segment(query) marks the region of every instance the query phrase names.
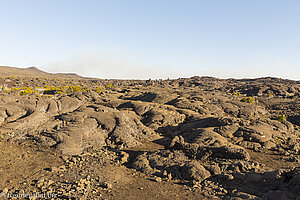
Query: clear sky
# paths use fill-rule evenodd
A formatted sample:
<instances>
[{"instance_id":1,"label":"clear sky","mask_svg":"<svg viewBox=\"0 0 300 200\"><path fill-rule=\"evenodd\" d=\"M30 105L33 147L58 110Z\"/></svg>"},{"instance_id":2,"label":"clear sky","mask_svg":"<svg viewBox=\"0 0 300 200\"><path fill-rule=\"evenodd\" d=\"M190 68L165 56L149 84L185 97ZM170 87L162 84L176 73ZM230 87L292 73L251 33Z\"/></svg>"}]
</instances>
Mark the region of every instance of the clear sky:
<instances>
[{"instance_id":1,"label":"clear sky","mask_svg":"<svg viewBox=\"0 0 300 200\"><path fill-rule=\"evenodd\" d=\"M209 75L222 78L246 78L270 76L300 80L300 0L294 0L125 0L0 0L0 65L6 66L25 67L35 66L49 72L75 72L83 75L104 78L171 78Z\"/></svg>"}]
</instances>

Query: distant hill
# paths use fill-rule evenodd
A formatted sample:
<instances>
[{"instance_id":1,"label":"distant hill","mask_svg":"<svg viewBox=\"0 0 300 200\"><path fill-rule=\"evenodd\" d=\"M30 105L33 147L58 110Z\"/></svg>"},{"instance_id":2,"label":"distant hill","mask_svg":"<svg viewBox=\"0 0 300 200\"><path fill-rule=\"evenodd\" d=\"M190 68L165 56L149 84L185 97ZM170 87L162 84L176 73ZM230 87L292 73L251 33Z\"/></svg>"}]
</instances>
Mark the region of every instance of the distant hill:
<instances>
[{"instance_id":1,"label":"distant hill","mask_svg":"<svg viewBox=\"0 0 300 200\"><path fill-rule=\"evenodd\" d=\"M39 76L44 77L61 78L77 78L75 79L81 78L85 78L74 73L49 73L41 70L36 67L21 68L4 66L0 66L0 76L35 76L35 77Z\"/></svg>"}]
</instances>

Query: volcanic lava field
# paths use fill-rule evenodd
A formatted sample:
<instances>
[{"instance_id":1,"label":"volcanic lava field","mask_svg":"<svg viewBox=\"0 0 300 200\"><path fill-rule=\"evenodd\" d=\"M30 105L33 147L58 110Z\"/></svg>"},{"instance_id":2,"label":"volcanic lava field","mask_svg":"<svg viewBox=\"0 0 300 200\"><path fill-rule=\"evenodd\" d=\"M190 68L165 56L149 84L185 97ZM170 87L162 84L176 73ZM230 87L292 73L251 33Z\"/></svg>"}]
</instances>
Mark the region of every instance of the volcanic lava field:
<instances>
[{"instance_id":1,"label":"volcanic lava field","mask_svg":"<svg viewBox=\"0 0 300 200\"><path fill-rule=\"evenodd\" d=\"M23 69L0 67L0 191L1 195L44 193L54 195L53 199L217 199L300 199L300 82L275 78L241 79L221 79L209 77L197 77L161 80L111 80L81 77L74 74L50 74L34 68ZM40 199L34 197L27 199Z\"/></svg>"}]
</instances>

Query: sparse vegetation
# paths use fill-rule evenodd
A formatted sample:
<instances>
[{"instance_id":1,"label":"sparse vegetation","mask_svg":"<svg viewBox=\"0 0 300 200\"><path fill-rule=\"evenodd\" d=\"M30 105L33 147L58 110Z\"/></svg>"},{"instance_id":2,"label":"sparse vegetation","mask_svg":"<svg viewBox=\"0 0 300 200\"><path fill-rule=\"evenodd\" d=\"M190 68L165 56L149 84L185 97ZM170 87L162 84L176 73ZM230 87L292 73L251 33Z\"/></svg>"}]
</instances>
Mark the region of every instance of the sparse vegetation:
<instances>
[{"instance_id":1,"label":"sparse vegetation","mask_svg":"<svg viewBox=\"0 0 300 200\"><path fill-rule=\"evenodd\" d=\"M233 95L241 97L242 95L238 92L234 92Z\"/></svg>"},{"instance_id":2,"label":"sparse vegetation","mask_svg":"<svg viewBox=\"0 0 300 200\"><path fill-rule=\"evenodd\" d=\"M13 140L16 133L23 138L25 142L22 146L30 144L27 140L33 140L38 148L52 148L63 154L82 155L81 151L85 153L96 153L93 157L87 154L79 161L77 156L65 157L70 160L66 163L59 163L59 168L55 165L42 176L26 174L34 189L38 190L46 185L55 193L68 186L64 185L66 180L75 185L76 190L72 194L78 200L85 191L82 187L100 191L97 180L104 180L101 176L85 180L90 186L84 184L80 181L63 175L65 170L72 164L76 177L83 179L82 174L98 175L102 173L91 173L90 167L95 160L100 170L107 167L110 172L112 165L117 174L121 163L127 163L130 155L118 149L134 149L138 143L138 148L147 148L132 161L131 168L138 170L148 170L156 176L157 182L169 181L171 187L173 176L180 184L193 179L205 191L202 184L212 180L218 183L219 177L208 170L213 168L218 171L223 170L229 177L233 174L237 175L244 169L253 172L266 169L260 164L252 164L257 161L269 163L271 158L265 159L270 151L282 152L294 159L299 152L297 134L289 134L290 130L297 131L297 125L279 124L287 119L285 114L295 108L295 98L286 98L289 92L295 91L295 97L298 97L298 89L276 92L276 96L269 98L267 94L273 94L273 86L266 86L267 80L258 87L255 81L255 89L249 88L248 82L242 84L238 81L231 80L231 84L227 89L221 90L207 79L197 79L165 80L150 86L146 81L110 80L72 79L41 77L15 76L10 78L9 85L3 84L1 88L0 109L0 128L9 134L0 134L0 141L4 144L10 136ZM169 135L160 134L160 129L168 134L177 131L169 146L157 148L159 144L150 142L157 137L170 141ZM20 162L32 160L32 156L38 153L35 149L28 157L22 156ZM50 155L45 150L45 155L61 161L55 153ZM10 162L17 160L10 157L8 170L15 164ZM257 87L270 88L265 94ZM259 181L252 184L258 184L257 189L261 192L261 186ZM247 181L248 176L241 176L241 181ZM257 152L248 156L248 149ZM111 159L108 165L98 162L105 161ZM44 162L40 167L40 171L45 171ZM16 171L12 169L9 173L15 175ZM118 189L123 183L115 183ZM0 163L5 164L6 155ZM45 130L48 134L41 134L41 130ZM93 192L89 199L95 199ZM224 84L226 84L226 80L218 80ZM172 82L172 87L164 87ZM28 186L22 184L24 191ZM99 149L106 152L97 153ZM34 183L37 177L39 184ZM231 180L234 187L235 179ZM97 92L102 98L97 98ZM59 140L60 148L56 145ZM105 159L98 158L105 155ZM200 146L202 153L198 152ZM225 177L222 173L221 180ZM259 105L253 104L259 101ZM111 174L112 180L115 174ZM130 174L130 180L134 180ZM190 117L186 120L185 115ZM267 95L256 95L262 93ZM281 105L282 100L285 104Z\"/></svg>"},{"instance_id":3,"label":"sparse vegetation","mask_svg":"<svg viewBox=\"0 0 300 200\"><path fill-rule=\"evenodd\" d=\"M96 91L99 95L100 94L102 93L104 88L102 87L97 86Z\"/></svg>"},{"instance_id":4,"label":"sparse vegetation","mask_svg":"<svg viewBox=\"0 0 300 200\"><path fill-rule=\"evenodd\" d=\"M107 88L113 88L113 86L110 82L109 84L107 84L106 83L105 88L109 89Z\"/></svg>"},{"instance_id":5,"label":"sparse vegetation","mask_svg":"<svg viewBox=\"0 0 300 200\"><path fill-rule=\"evenodd\" d=\"M286 118L285 114L281 114L283 115L279 115L277 118L278 121L282 122L286 120Z\"/></svg>"},{"instance_id":6,"label":"sparse vegetation","mask_svg":"<svg viewBox=\"0 0 300 200\"><path fill-rule=\"evenodd\" d=\"M255 100L255 98L253 97L245 97L241 99L241 102L245 102L254 104Z\"/></svg>"}]
</instances>

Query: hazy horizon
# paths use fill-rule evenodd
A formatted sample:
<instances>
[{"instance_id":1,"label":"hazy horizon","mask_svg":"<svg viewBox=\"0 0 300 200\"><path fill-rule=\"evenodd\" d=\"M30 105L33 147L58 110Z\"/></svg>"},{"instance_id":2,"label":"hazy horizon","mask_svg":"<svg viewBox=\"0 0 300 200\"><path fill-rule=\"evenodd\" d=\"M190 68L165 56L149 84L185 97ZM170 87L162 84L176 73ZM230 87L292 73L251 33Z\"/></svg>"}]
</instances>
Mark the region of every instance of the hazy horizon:
<instances>
[{"instance_id":1,"label":"hazy horizon","mask_svg":"<svg viewBox=\"0 0 300 200\"><path fill-rule=\"evenodd\" d=\"M0 66L25 67L33 66L48 72L56 72L75 73L88 77L124 79L160 79L199 76L210 76L220 78L246 78L275 77L296 80L300 80L300 49L299 26L300 14L298 10L300 2L293 0L240 1L236 0L222 1L173 1L169 0L161 1L154 0L146 2L134 0L122 1L118 0L114 1L88 0L89 1L69 0L62 1L54 0L47 0L43 1L33 0L24 1L20 0L0 0L1 9L0 18L1 35Z\"/></svg>"}]
</instances>

